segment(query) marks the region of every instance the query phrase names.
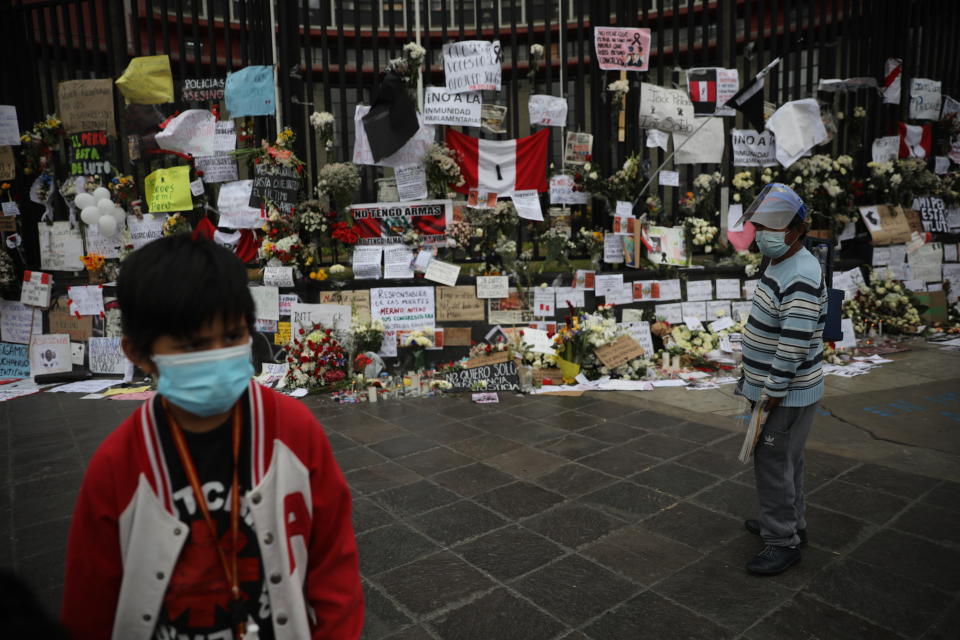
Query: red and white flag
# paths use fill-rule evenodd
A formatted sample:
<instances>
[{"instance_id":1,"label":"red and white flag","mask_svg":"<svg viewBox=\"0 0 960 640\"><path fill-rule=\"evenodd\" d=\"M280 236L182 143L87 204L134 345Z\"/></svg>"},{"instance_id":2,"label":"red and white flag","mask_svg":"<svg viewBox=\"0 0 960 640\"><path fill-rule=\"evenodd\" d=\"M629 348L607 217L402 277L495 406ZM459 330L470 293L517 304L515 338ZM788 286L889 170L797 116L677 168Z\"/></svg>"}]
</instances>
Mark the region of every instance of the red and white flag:
<instances>
[{"instance_id":1,"label":"red and white flag","mask_svg":"<svg viewBox=\"0 0 960 640\"><path fill-rule=\"evenodd\" d=\"M932 152L932 129L931 125L911 125L902 122L898 123L900 144L898 156L901 158L908 158L912 157L923 158L928 158Z\"/></svg>"},{"instance_id":2,"label":"red and white flag","mask_svg":"<svg viewBox=\"0 0 960 640\"><path fill-rule=\"evenodd\" d=\"M902 67L903 63L901 59L893 58L888 58L885 64L885 73L883 83L883 103L899 104L901 99L901 83Z\"/></svg>"},{"instance_id":3,"label":"red and white flag","mask_svg":"<svg viewBox=\"0 0 960 640\"><path fill-rule=\"evenodd\" d=\"M446 145L457 151L464 184L453 189L466 195L472 187L482 192L495 193L499 196L507 196L513 192L533 189L542 193L548 191L547 168L547 153L549 141L549 129L543 129L530 136L511 140L487 140L470 137L448 128L446 132Z\"/></svg>"}]
</instances>

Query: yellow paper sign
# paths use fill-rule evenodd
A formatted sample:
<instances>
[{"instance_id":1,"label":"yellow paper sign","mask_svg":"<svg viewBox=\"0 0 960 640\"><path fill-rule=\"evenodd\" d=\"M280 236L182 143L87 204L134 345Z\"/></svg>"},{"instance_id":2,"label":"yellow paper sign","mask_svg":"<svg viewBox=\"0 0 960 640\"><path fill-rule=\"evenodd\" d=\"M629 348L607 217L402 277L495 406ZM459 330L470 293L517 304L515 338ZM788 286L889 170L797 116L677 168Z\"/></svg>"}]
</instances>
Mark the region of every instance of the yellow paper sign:
<instances>
[{"instance_id":1,"label":"yellow paper sign","mask_svg":"<svg viewBox=\"0 0 960 640\"><path fill-rule=\"evenodd\" d=\"M185 165L156 170L147 176L144 181L146 197L150 213L159 213L189 211L193 208L189 177L190 167Z\"/></svg>"},{"instance_id":2,"label":"yellow paper sign","mask_svg":"<svg viewBox=\"0 0 960 640\"><path fill-rule=\"evenodd\" d=\"M291 322L285 321L281 321L277 323L277 331L274 335L274 344L283 346L289 344L291 340Z\"/></svg>"},{"instance_id":3,"label":"yellow paper sign","mask_svg":"<svg viewBox=\"0 0 960 640\"><path fill-rule=\"evenodd\" d=\"M128 103L152 105L166 103L174 101L173 82L168 54L138 57L133 58L124 72L115 82Z\"/></svg>"}]
</instances>

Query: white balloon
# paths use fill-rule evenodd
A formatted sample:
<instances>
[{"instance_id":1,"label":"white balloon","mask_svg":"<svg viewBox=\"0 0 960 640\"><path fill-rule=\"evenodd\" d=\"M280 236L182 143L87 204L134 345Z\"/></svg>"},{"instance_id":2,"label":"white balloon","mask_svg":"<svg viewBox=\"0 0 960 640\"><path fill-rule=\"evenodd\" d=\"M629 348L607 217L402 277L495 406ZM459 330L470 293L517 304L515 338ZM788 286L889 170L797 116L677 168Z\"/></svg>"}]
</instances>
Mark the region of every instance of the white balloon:
<instances>
[{"instance_id":1,"label":"white balloon","mask_svg":"<svg viewBox=\"0 0 960 640\"><path fill-rule=\"evenodd\" d=\"M114 203L111 200L107 199L105 200L100 200L96 206L100 210L102 214L109 214L115 207Z\"/></svg>"},{"instance_id":2,"label":"white balloon","mask_svg":"<svg viewBox=\"0 0 960 640\"><path fill-rule=\"evenodd\" d=\"M101 234L108 237L115 236L118 232L118 224L115 218L109 215L103 215L98 221L98 227Z\"/></svg>"},{"instance_id":3,"label":"white balloon","mask_svg":"<svg viewBox=\"0 0 960 640\"><path fill-rule=\"evenodd\" d=\"M85 192L80 192L76 197L74 202L76 206L81 210L91 206L95 206L96 202L92 195Z\"/></svg>"},{"instance_id":4,"label":"white balloon","mask_svg":"<svg viewBox=\"0 0 960 640\"><path fill-rule=\"evenodd\" d=\"M115 207L111 210L110 215L118 222L118 227L122 229L124 227L126 218L126 213L121 207Z\"/></svg>"},{"instance_id":5,"label":"white balloon","mask_svg":"<svg viewBox=\"0 0 960 640\"><path fill-rule=\"evenodd\" d=\"M110 191L104 187L98 187L94 190L93 195L94 200L98 202L105 199L110 199L111 195Z\"/></svg>"},{"instance_id":6,"label":"white balloon","mask_svg":"<svg viewBox=\"0 0 960 640\"><path fill-rule=\"evenodd\" d=\"M103 214L102 213L98 206L88 206L82 209L80 217L83 222L88 225L92 225L96 224Z\"/></svg>"}]
</instances>

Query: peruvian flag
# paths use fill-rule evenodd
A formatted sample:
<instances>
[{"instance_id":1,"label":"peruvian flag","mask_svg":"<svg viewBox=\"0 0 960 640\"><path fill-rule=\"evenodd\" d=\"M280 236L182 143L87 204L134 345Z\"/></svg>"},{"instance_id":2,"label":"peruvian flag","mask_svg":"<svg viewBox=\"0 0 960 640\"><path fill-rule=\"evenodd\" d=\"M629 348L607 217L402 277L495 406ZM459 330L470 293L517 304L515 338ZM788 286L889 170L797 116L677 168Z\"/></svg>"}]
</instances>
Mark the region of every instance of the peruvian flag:
<instances>
[{"instance_id":1,"label":"peruvian flag","mask_svg":"<svg viewBox=\"0 0 960 640\"><path fill-rule=\"evenodd\" d=\"M470 137L447 127L445 139L447 146L457 151L464 184L453 189L466 195L472 187L482 192L495 193L499 196L506 196L515 191L534 189L541 193L548 191L547 170L547 153L549 141L549 129L543 129L532 135L514 140L487 140Z\"/></svg>"},{"instance_id":2,"label":"peruvian flag","mask_svg":"<svg viewBox=\"0 0 960 640\"><path fill-rule=\"evenodd\" d=\"M898 156L901 158L915 157L920 158L928 158L932 152L932 129L931 125L911 125L901 122L898 123L900 144Z\"/></svg>"},{"instance_id":3,"label":"peruvian flag","mask_svg":"<svg viewBox=\"0 0 960 640\"><path fill-rule=\"evenodd\" d=\"M903 63L902 59L894 58L888 58L885 63L885 72L882 91L884 103L899 104L901 99L901 80Z\"/></svg>"},{"instance_id":4,"label":"peruvian flag","mask_svg":"<svg viewBox=\"0 0 960 640\"><path fill-rule=\"evenodd\" d=\"M695 114L714 114L717 107L717 72L715 68L704 68L689 71L687 75L689 91L689 95L694 107Z\"/></svg>"}]
</instances>

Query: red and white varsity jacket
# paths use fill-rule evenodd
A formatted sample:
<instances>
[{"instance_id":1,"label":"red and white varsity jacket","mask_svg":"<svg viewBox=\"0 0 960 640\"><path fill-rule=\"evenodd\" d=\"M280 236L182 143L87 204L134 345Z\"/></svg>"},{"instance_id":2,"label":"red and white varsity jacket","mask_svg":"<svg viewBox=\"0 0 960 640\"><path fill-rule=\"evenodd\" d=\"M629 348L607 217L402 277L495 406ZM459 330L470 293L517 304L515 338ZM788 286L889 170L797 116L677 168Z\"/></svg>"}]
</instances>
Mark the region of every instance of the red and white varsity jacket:
<instances>
[{"instance_id":1,"label":"red and white varsity jacket","mask_svg":"<svg viewBox=\"0 0 960 640\"><path fill-rule=\"evenodd\" d=\"M304 404L251 382L249 396L252 433L249 459L253 489L240 499L251 509L270 599L275 636L279 640L358 639L363 625L363 602L349 491L322 428ZM90 461L79 495L70 530L61 620L76 640L101 639L150 640L169 581L189 529L177 518L153 409L153 401L148 401L106 438Z\"/></svg>"}]
</instances>

